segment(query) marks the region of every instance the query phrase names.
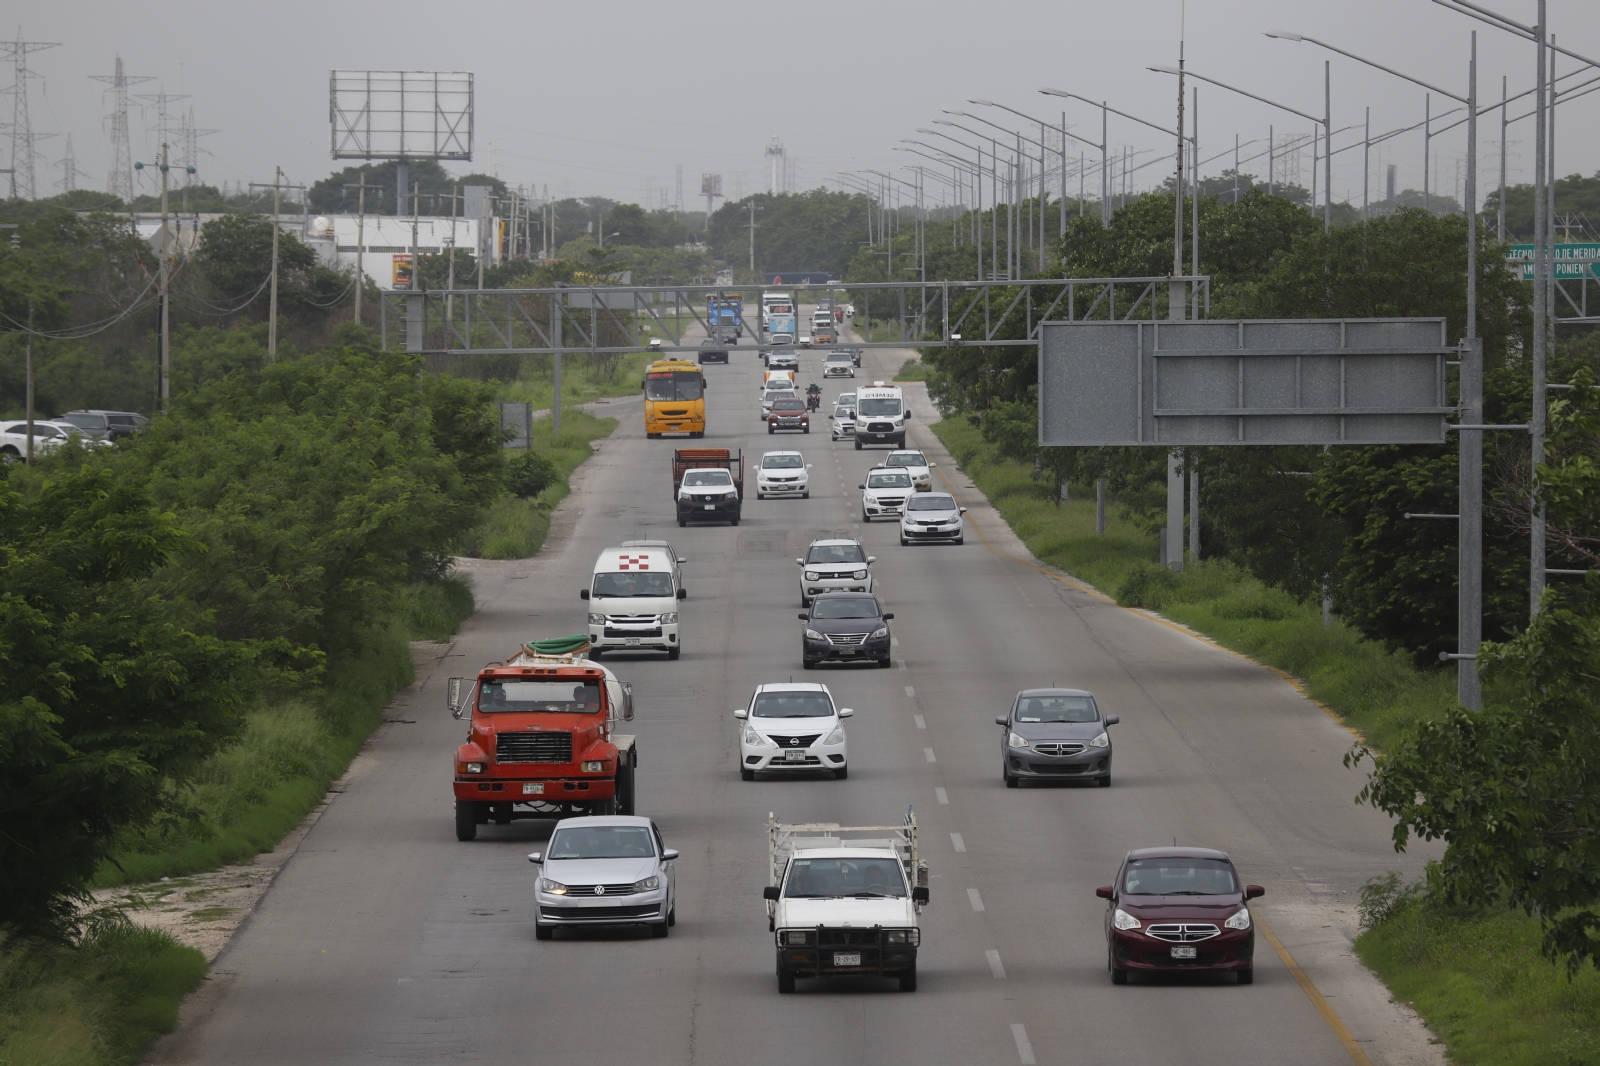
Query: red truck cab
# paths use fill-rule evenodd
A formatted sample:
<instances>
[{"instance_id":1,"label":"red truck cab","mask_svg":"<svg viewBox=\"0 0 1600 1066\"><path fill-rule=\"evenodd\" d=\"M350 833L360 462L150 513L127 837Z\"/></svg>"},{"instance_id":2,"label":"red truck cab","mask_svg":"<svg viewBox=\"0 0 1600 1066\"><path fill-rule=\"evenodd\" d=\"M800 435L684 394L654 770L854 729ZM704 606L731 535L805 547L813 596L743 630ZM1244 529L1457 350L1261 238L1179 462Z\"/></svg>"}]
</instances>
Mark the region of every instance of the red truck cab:
<instances>
[{"instance_id":1,"label":"red truck cab","mask_svg":"<svg viewBox=\"0 0 1600 1066\"><path fill-rule=\"evenodd\" d=\"M478 825L490 822L503 825L520 818L558 817L564 814L633 814L634 806L635 737L613 731L619 720L632 720L631 688L597 663L571 655L547 656L523 652L504 663L486 665L475 678L451 678L449 703L454 716L470 721L467 739L455 752L453 784L457 838L466 842L475 839Z\"/></svg>"}]
</instances>

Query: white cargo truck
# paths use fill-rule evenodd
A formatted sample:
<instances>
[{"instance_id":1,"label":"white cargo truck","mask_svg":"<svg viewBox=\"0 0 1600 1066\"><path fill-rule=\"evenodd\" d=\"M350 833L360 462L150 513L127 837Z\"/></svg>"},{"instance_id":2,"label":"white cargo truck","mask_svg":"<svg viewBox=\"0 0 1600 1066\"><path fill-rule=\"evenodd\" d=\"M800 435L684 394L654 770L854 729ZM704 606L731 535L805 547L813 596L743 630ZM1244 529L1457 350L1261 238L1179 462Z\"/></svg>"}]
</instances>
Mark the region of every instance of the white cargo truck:
<instances>
[{"instance_id":1,"label":"white cargo truck","mask_svg":"<svg viewBox=\"0 0 1600 1066\"><path fill-rule=\"evenodd\" d=\"M918 857L915 815L909 808L900 825L846 826L835 823L778 823L769 812L769 883L763 892L775 943L778 992L793 993L796 978L870 974L896 977L901 991L917 990L917 956L920 943L919 913L929 900L927 864Z\"/></svg>"}]
</instances>

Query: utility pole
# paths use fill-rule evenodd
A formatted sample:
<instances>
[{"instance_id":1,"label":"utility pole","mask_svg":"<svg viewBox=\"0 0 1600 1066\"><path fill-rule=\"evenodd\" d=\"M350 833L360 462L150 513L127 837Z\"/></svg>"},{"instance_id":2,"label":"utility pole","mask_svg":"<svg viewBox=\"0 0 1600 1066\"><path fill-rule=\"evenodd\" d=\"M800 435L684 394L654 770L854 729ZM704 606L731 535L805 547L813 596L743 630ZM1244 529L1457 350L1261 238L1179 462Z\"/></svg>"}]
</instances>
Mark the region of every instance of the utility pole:
<instances>
[{"instance_id":1,"label":"utility pole","mask_svg":"<svg viewBox=\"0 0 1600 1066\"><path fill-rule=\"evenodd\" d=\"M755 256L754 235L755 223L754 218L756 206L753 196L749 203L749 268L753 279L755 272Z\"/></svg>"},{"instance_id":2,"label":"utility pole","mask_svg":"<svg viewBox=\"0 0 1600 1066\"><path fill-rule=\"evenodd\" d=\"M168 231L168 145L163 142L161 161L159 167L161 175L161 233L162 246L158 251L159 303L160 332L159 337L159 400L162 413L167 413L170 397L170 303L169 296L171 249L171 236Z\"/></svg>"},{"instance_id":3,"label":"utility pole","mask_svg":"<svg viewBox=\"0 0 1600 1066\"><path fill-rule=\"evenodd\" d=\"M357 256L354 304L354 321L359 324L363 322L362 313L363 293L365 281L364 266L364 211L365 190L370 187L376 190L382 188L376 185L370 186L365 182L365 174L361 174L361 181L355 185L344 185L345 188L358 187L358 227L356 251Z\"/></svg>"},{"instance_id":4,"label":"utility pole","mask_svg":"<svg viewBox=\"0 0 1600 1066\"><path fill-rule=\"evenodd\" d=\"M450 243L448 252L447 297L447 323L453 324L453 293L455 281L454 260L454 255L456 240L456 226L457 200L459 196L460 188L459 183L453 187L451 200L452 206Z\"/></svg>"},{"instance_id":5,"label":"utility pole","mask_svg":"<svg viewBox=\"0 0 1600 1066\"><path fill-rule=\"evenodd\" d=\"M275 167L274 198L272 240L272 255L270 287L268 350L269 361L276 361L276 349L278 306L279 224L282 174L281 167ZM163 183L163 215L166 209L166 185L164 172ZM165 329L165 315L163 321Z\"/></svg>"},{"instance_id":6,"label":"utility pole","mask_svg":"<svg viewBox=\"0 0 1600 1066\"><path fill-rule=\"evenodd\" d=\"M28 334L26 342L26 415L27 422L26 461L30 466L33 461L34 437L34 365L33 352L34 302L30 295L28 302Z\"/></svg>"}]
</instances>

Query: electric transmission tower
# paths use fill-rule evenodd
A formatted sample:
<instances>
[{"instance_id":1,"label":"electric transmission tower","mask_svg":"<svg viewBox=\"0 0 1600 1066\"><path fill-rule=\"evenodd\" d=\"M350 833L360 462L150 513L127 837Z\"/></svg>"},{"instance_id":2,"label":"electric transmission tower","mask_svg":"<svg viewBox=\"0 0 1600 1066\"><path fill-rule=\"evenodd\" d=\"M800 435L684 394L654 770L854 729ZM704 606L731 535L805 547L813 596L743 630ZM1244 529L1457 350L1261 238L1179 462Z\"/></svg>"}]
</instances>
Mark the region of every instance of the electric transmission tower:
<instances>
[{"instance_id":1,"label":"electric transmission tower","mask_svg":"<svg viewBox=\"0 0 1600 1066\"><path fill-rule=\"evenodd\" d=\"M164 90L156 93L136 95L134 98L154 106L157 110L157 143L168 144L176 139L172 134L173 121L168 105L190 98L188 94L168 94Z\"/></svg>"},{"instance_id":2,"label":"electric transmission tower","mask_svg":"<svg viewBox=\"0 0 1600 1066\"><path fill-rule=\"evenodd\" d=\"M14 80L10 91L13 96L13 118L10 126L11 198L35 199L35 157L34 142L54 134L37 134L33 132L29 114L26 84L28 77L41 78L27 67L27 57L30 53L59 46L56 42L29 42L21 40L19 31L19 38L13 42L0 42L0 57L11 59L14 69Z\"/></svg>"},{"instance_id":3,"label":"electric transmission tower","mask_svg":"<svg viewBox=\"0 0 1600 1066\"><path fill-rule=\"evenodd\" d=\"M134 196L133 177L133 163L129 134L129 86L152 80L149 76L126 76L122 60L118 54L115 61L114 74L109 76L91 76L92 79L111 85L112 109L110 117L112 161L107 180L106 192L130 204Z\"/></svg>"},{"instance_id":4,"label":"electric transmission tower","mask_svg":"<svg viewBox=\"0 0 1600 1066\"><path fill-rule=\"evenodd\" d=\"M214 129L199 129L194 126L194 109L190 107L180 121L180 162L185 169L183 170L185 186L193 183L195 171L198 167L198 138L220 132Z\"/></svg>"},{"instance_id":5,"label":"electric transmission tower","mask_svg":"<svg viewBox=\"0 0 1600 1066\"><path fill-rule=\"evenodd\" d=\"M77 168L71 133L66 137L65 156L55 166L63 171L63 178L55 183L59 187L65 192L74 191L77 187L76 183L78 177L87 178L91 176Z\"/></svg>"},{"instance_id":6,"label":"electric transmission tower","mask_svg":"<svg viewBox=\"0 0 1600 1066\"><path fill-rule=\"evenodd\" d=\"M783 144L777 136L773 135L765 150L769 166L769 194L776 196L780 190L780 168L784 169L783 179L787 179L786 168L784 164L785 152Z\"/></svg>"}]
</instances>

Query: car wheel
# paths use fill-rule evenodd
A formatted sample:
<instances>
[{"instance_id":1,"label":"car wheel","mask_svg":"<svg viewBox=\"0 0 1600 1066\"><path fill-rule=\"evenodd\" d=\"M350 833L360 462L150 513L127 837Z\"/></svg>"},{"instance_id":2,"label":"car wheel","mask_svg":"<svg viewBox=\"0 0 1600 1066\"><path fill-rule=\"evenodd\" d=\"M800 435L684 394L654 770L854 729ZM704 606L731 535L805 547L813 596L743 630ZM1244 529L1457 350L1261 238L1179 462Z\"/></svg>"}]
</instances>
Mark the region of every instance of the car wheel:
<instances>
[{"instance_id":1,"label":"car wheel","mask_svg":"<svg viewBox=\"0 0 1600 1066\"><path fill-rule=\"evenodd\" d=\"M681 646L674 646L676 647L669 648L667 653L669 660L674 661L679 659L682 651Z\"/></svg>"},{"instance_id":2,"label":"car wheel","mask_svg":"<svg viewBox=\"0 0 1600 1066\"><path fill-rule=\"evenodd\" d=\"M1119 986L1128 984L1129 971L1125 969L1120 969L1113 967L1111 973L1112 983Z\"/></svg>"},{"instance_id":3,"label":"car wheel","mask_svg":"<svg viewBox=\"0 0 1600 1066\"><path fill-rule=\"evenodd\" d=\"M769 435L775 434L775 428L769 424L768 429Z\"/></svg>"},{"instance_id":4,"label":"car wheel","mask_svg":"<svg viewBox=\"0 0 1600 1066\"><path fill-rule=\"evenodd\" d=\"M455 828L458 841L469 842L475 840L477 830L475 817L477 804L466 801L455 801Z\"/></svg>"},{"instance_id":5,"label":"car wheel","mask_svg":"<svg viewBox=\"0 0 1600 1066\"><path fill-rule=\"evenodd\" d=\"M835 778L840 780L847 779L849 771L847 766L832 770Z\"/></svg>"},{"instance_id":6,"label":"car wheel","mask_svg":"<svg viewBox=\"0 0 1600 1066\"><path fill-rule=\"evenodd\" d=\"M899 542L901 546L909 546L910 542L904 535L900 535Z\"/></svg>"},{"instance_id":7,"label":"car wheel","mask_svg":"<svg viewBox=\"0 0 1600 1066\"><path fill-rule=\"evenodd\" d=\"M916 968L914 962L911 967L901 972L898 976L900 992L916 992L918 985Z\"/></svg>"},{"instance_id":8,"label":"car wheel","mask_svg":"<svg viewBox=\"0 0 1600 1066\"><path fill-rule=\"evenodd\" d=\"M737 527L740 523L740 519L738 516L734 516L731 520L731 526Z\"/></svg>"},{"instance_id":9,"label":"car wheel","mask_svg":"<svg viewBox=\"0 0 1600 1066\"><path fill-rule=\"evenodd\" d=\"M552 940L556 927L552 925L536 925L536 929L535 933L536 939L547 941Z\"/></svg>"},{"instance_id":10,"label":"car wheel","mask_svg":"<svg viewBox=\"0 0 1600 1066\"><path fill-rule=\"evenodd\" d=\"M1111 777L1108 775L1097 780L1097 785L1101 788L1107 788L1111 786Z\"/></svg>"},{"instance_id":11,"label":"car wheel","mask_svg":"<svg viewBox=\"0 0 1600 1066\"><path fill-rule=\"evenodd\" d=\"M862 521L865 523L870 523L872 520L871 516L863 508L862 515Z\"/></svg>"},{"instance_id":12,"label":"car wheel","mask_svg":"<svg viewBox=\"0 0 1600 1066\"><path fill-rule=\"evenodd\" d=\"M810 495L808 489L801 494L803 499L809 499Z\"/></svg>"},{"instance_id":13,"label":"car wheel","mask_svg":"<svg viewBox=\"0 0 1600 1066\"><path fill-rule=\"evenodd\" d=\"M675 926L676 920L675 903L668 912L667 924L670 926Z\"/></svg>"},{"instance_id":14,"label":"car wheel","mask_svg":"<svg viewBox=\"0 0 1600 1066\"><path fill-rule=\"evenodd\" d=\"M1237 971L1237 983L1241 985L1248 985L1253 984L1254 977L1253 968Z\"/></svg>"},{"instance_id":15,"label":"car wheel","mask_svg":"<svg viewBox=\"0 0 1600 1066\"><path fill-rule=\"evenodd\" d=\"M810 430L808 425L807 427L803 427L802 431L804 434L809 435Z\"/></svg>"},{"instance_id":16,"label":"car wheel","mask_svg":"<svg viewBox=\"0 0 1600 1066\"><path fill-rule=\"evenodd\" d=\"M592 645L586 656L592 661L597 661L603 656L603 649Z\"/></svg>"},{"instance_id":17,"label":"car wheel","mask_svg":"<svg viewBox=\"0 0 1600 1066\"><path fill-rule=\"evenodd\" d=\"M863 445L860 439L855 439L855 450L862 450Z\"/></svg>"},{"instance_id":18,"label":"car wheel","mask_svg":"<svg viewBox=\"0 0 1600 1066\"><path fill-rule=\"evenodd\" d=\"M668 923L664 921L660 923L654 924L650 927L652 938L667 938L670 932L670 927Z\"/></svg>"},{"instance_id":19,"label":"car wheel","mask_svg":"<svg viewBox=\"0 0 1600 1066\"><path fill-rule=\"evenodd\" d=\"M740 767L740 776L742 781L755 781L755 771L748 768Z\"/></svg>"},{"instance_id":20,"label":"car wheel","mask_svg":"<svg viewBox=\"0 0 1600 1066\"><path fill-rule=\"evenodd\" d=\"M1003 774L1005 786L1008 788L1014 789L1019 787L1019 782L1017 777L1009 774Z\"/></svg>"},{"instance_id":21,"label":"car wheel","mask_svg":"<svg viewBox=\"0 0 1600 1066\"><path fill-rule=\"evenodd\" d=\"M960 546L964 544L964 535L955 537L952 543L957 546Z\"/></svg>"},{"instance_id":22,"label":"car wheel","mask_svg":"<svg viewBox=\"0 0 1600 1066\"><path fill-rule=\"evenodd\" d=\"M811 660L802 658L802 665L803 669L810 670L816 668L816 663Z\"/></svg>"},{"instance_id":23,"label":"car wheel","mask_svg":"<svg viewBox=\"0 0 1600 1066\"><path fill-rule=\"evenodd\" d=\"M686 520L682 518L678 518L678 524L681 528L686 526Z\"/></svg>"},{"instance_id":24,"label":"car wheel","mask_svg":"<svg viewBox=\"0 0 1600 1066\"><path fill-rule=\"evenodd\" d=\"M795 975L779 966L777 969L777 977L778 991L782 994L789 994L795 992Z\"/></svg>"},{"instance_id":25,"label":"car wheel","mask_svg":"<svg viewBox=\"0 0 1600 1066\"><path fill-rule=\"evenodd\" d=\"M877 666L880 668L887 669L892 667L892 657L886 657L877 661Z\"/></svg>"}]
</instances>

